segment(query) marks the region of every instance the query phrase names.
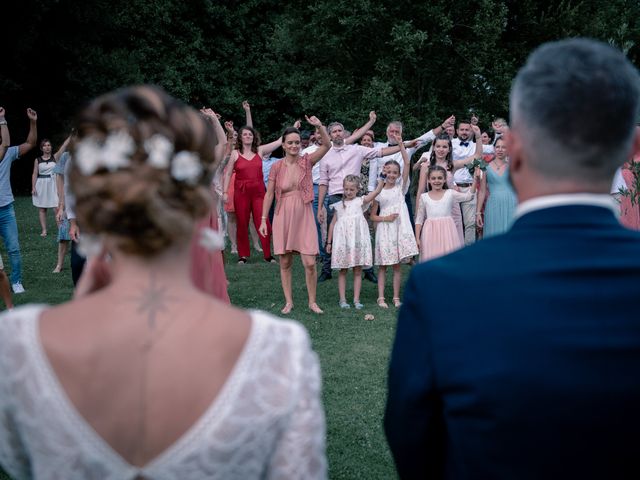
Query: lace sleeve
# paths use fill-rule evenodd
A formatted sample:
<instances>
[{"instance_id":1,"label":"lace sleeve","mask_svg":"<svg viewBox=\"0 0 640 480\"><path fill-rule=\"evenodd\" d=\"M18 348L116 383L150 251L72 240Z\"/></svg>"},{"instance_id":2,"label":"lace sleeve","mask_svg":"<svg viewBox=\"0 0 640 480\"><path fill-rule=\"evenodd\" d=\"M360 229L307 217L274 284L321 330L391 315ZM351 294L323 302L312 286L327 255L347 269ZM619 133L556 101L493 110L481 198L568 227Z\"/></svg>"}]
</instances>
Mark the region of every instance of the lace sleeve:
<instances>
[{"instance_id":1,"label":"lace sleeve","mask_svg":"<svg viewBox=\"0 0 640 480\"><path fill-rule=\"evenodd\" d=\"M426 208L426 203L424 198L423 197L424 194L420 196L419 202L417 207L417 211L415 220L414 224L423 224L426 219L427 215Z\"/></svg>"},{"instance_id":2,"label":"lace sleeve","mask_svg":"<svg viewBox=\"0 0 640 480\"><path fill-rule=\"evenodd\" d=\"M301 330L299 347L301 351L298 356L297 375L297 396L290 419L277 443L268 474L267 478L271 480L288 479L327 479L327 467L325 453L325 419L321 401L321 379L319 363L316 355L310 347L309 338L306 332Z\"/></svg>"},{"instance_id":3,"label":"lace sleeve","mask_svg":"<svg viewBox=\"0 0 640 480\"><path fill-rule=\"evenodd\" d=\"M0 342L0 466L10 474L12 478L31 478L30 464L21 440L16 422L14 417L11 413L10 402L10 389L8 384L11 378L13 378L12 372L7 371L7 362L3 355L7 355L13 350L8 346L3 343L5 342ZM13 333L6 332L4 328L0 328L0 339L12 339ZM0 320L5 326L11 323L6 314L1 316Z\"/></svg>"}]
</instances>

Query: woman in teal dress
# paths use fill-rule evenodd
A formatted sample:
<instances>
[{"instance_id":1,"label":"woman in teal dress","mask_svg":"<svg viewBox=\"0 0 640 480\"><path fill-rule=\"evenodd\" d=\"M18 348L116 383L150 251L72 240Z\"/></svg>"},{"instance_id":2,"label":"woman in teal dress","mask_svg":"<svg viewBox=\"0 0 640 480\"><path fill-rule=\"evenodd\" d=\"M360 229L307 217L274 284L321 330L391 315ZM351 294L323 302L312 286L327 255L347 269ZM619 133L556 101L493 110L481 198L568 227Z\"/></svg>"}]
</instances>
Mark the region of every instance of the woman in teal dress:
<instances>
[{"instance_id":1,"label":"woman in teal dress","mask_svg":"<svg viewBox=\"0 0 640 480\"><path fill-rule=\"evenodd\" d=\"M495 142L495 159L487 166L486 173L482 179L479 191L477 204L479 211L486 198L487 200L484 215L480 211L476 212L477 225L484 230L483 237L485 238L506 232L511 226L517 204L517 197L509 181L509 177L506 146L504 140L500 138Z\"/></svg>"}]
</instances>

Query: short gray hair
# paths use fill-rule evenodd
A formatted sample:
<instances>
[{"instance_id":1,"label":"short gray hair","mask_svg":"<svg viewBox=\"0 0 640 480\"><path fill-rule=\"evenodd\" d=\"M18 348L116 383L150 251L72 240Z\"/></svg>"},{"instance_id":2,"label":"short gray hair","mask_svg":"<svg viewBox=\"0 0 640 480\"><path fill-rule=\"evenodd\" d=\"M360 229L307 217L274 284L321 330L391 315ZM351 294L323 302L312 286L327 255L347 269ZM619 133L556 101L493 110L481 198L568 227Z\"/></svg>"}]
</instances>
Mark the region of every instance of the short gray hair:
<instances>
[{"instance_id":1,"label":"short gray hair","mask_svg":"<svg viewBox=\"0 0 640 480\"><path fill-rule=\"evenodd\" d=\"M606 44L591 39L570 39L542 45L533 52L514 80L510 98L512 128L518 129L523 140L523 147L531 159L531 167L548 178L571 179L588 183L600 183L608 177L612 177L616 169L626 161L630 150L640 103L640 76L635 68L620 51Z\"/></svg>"},{"instance_id":2,"label":"short gray hair","mask_svg":"<svg viewBox=\"0 0 640 480\"><path fill-rule=\"evenodd\" d=\"M327 133L328 131L329 135L334 127L339 126L344 130L344 125L339 122L331 122L327 127Z\"/></svg>"}]
</instances>

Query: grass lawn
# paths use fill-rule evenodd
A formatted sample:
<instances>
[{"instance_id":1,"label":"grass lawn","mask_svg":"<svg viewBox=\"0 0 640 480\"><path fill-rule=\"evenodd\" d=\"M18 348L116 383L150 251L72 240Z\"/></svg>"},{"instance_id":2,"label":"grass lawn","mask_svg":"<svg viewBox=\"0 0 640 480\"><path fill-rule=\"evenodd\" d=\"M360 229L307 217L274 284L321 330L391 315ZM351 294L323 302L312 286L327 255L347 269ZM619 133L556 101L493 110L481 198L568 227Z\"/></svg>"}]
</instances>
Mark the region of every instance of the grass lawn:
<instances>
[{"instance_id":1,"label":"grass lawn","mask_svg":"<svg viewBox=\"0 0 640 480\"><path fill-rule=\"evenodd\" d=\"M382 418L386 394L386 372L390 349L395 329L396 310L392 305L387 312L374 305L378 290L371 282L363 281L361 300L366 307L358 312L354 309L343 311L338 306L337 277L318 286L318 303L326 312L319 317L307 309L306 290L302 268L297 258L294 270L294 309L290 317L299 321L308 329L321 362L324 388L323 393L327 419L327 450L330 479L389 479L396 478L392 460L383 434ZM61 303L71 297L72 285L67 259L63 273L51 274L56 262L57 249L56 236L57 230L51 211L49 218L49 237L41 238L37 210L31 203L31 197L16 198L15 207L18 223L22 257L23 283L27 293L13 296L16 305L28 303ZM245 308L254 308L277 314L284 304L280 283L278 266L264 263L254 251L249 264L242 266L235 265L235 256L227 255L226 273L230 282L229 291L233 304ZM389 274L386 298L390 304L391 290ZM1 248L5 267L10 269L5 250ZM364 317L368 312L375 316L374 321L365 321ZM350 295L352 282L349 277L347 299ZM0 470L0 480L7 478ZM404 270L405 278L409 270Z\"/></svg>"}]
</instances>

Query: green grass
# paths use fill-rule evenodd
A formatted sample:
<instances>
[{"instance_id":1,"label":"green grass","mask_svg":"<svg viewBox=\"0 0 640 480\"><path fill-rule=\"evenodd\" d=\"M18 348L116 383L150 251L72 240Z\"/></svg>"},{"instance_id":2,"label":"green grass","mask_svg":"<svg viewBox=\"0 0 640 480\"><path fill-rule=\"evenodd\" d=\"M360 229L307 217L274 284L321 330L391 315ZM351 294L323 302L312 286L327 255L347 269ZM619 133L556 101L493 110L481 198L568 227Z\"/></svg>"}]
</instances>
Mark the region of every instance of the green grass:
<instances>
[{"instance_id":1,"label":"green grass","mask_svg":"<svg viewBox=\"0 0 640 480\"><path fill-rule=\"evenodd\" d=\"M387 312L374 305L377 294L376 286L367 281L363 281L361 300L366 307L358 312L354 309L343 311L338 306L337 277L318 286L318 304L325 310L325 315L318 316L308 311L304 276L300 261L296 259L294 270L294 310L289 316L303 324L310 333L314 348L320 357L323 379L323 397L327 420L327 450L330 479L387 479L396 478L393 462L384 437L382 419L386 395L386 372L391 344L395 330L396 310L392 305ZM23 282L27 293L13 296L15 304L36 303L56 304L68 300L72 293L68 256L62 274L51 274L56 262L57 248L55 223L50 212L48 230L50 235L44 239L39 236L40 230L36 208L32 206L30 198L17 198L15 204L23 262ZM277 315L284 304L280 283L278 266L264 263L261 256L253 252L249 264L242 266L235 265L235 256L226 255L226 272L230 282L229 293L233 304L245 308L260 309ZM353 296L351 275L348 282L347 299ZM364 317L368 312L375 316L374 321L365 321ZM391 285L388 277L387 300L391 297ZM9 264L3 247L2 253L6 268ZM7 478L0 472L0 480Z\"/></svg>"}]
</instances>

